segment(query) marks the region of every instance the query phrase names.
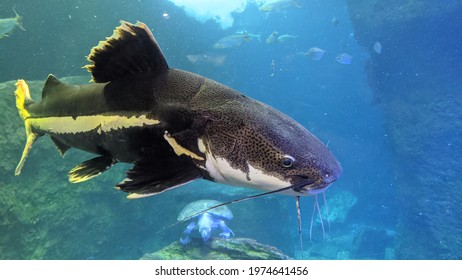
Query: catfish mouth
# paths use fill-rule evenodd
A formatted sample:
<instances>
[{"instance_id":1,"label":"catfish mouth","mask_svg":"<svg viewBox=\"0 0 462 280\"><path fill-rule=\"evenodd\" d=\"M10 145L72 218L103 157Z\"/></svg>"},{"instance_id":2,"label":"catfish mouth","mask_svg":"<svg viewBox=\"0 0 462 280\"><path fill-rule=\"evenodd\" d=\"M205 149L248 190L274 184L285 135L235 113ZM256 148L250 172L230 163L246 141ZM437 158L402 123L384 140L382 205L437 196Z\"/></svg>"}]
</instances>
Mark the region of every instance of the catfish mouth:
<instances>
[{"instance_id":1,"label":"catfish mouth","mask_svg":"<svg viewBox=\"0 0 462 280\"><path fill-rule=\"evenodd\" d=\"M292 190L301 194L310 195L316 195L324 192L337 178L333 178L333 176L326 176L323 178L317 178L316 180L303 175L294 175L292 181L292 182L296 182L291 187Z\"/></svg>"}]
</instances>

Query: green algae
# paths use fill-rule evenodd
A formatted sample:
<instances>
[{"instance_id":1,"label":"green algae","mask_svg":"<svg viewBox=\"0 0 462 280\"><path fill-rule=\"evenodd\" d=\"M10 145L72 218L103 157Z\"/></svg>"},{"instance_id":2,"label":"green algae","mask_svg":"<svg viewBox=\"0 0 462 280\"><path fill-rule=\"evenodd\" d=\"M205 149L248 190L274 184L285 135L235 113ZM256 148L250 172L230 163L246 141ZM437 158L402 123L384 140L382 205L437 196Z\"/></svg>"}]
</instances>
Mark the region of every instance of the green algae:
<instances>
[{"instance_id":1,"label":"green algae","mask_svg":"<svg viewBox=\"0 0 462 280\"><path fill-rule=\"evenodd\" d=\"M262 244L252 239L242 238L233 238L227 239L215 238L209 242L203 242L199 239L192 239L191 243L186 246L182 246L178 241L176 241L162 249L152 253L145 254L141 259L146 260L198 260L202 259L215 260L286 260L291 258L280 251L280 250L274 247Z\"/></svg>"}]
</instances>

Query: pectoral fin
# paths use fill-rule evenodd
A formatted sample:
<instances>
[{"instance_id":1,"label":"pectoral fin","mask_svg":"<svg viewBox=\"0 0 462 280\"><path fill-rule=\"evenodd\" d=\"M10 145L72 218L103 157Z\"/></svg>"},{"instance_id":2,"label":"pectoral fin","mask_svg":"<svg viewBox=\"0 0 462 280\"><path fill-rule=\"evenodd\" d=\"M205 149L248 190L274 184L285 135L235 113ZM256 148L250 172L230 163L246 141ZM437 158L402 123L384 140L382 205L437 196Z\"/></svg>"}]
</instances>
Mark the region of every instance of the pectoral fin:
<instances>
[{"instance_id":1,"label":"pectoral fin","mask_svg":"<svg viewBox=\"0 0 462 280\"><path fill-rule=\"evenodd\" d=\"M157 156L154 158L151 157L135 162L134 167L127 172L127 177L115 187L121 190L130 193L127 198L132 199L153 195L157 194L170 189L175 188L202 177L201 171L194 165L189 157L184 155L180 156L172 155L174 156Z\"/></svg>"},{"instance_id":2,"label":"pectoral fin","mask_svg":"<svg viewBox=\"0 0 462 280\"><path fill-rule=\"evenodd\" d=\"M191 157L192 159L204 161L202 160L206 160L202 157L182 146L176 141L176 139L169 134L168 131L165 131L164 136L164 138L168 143L171 147L175 153L175 154L179 156L184 155Z\"/></svg>"},{"instance_id":3,"label":"pectoral fin","mask_svg":"<svg viewBox=\"0 0 462 280\"><path fill-rule=\"evenodd\" d=\"M86 181L90 179L99 175L110 168L115 162L113 158L109 156L101 156L86 161L78 165L71 170L68 175L70 182L75 183Z\"/></svg>"}]
</instances>

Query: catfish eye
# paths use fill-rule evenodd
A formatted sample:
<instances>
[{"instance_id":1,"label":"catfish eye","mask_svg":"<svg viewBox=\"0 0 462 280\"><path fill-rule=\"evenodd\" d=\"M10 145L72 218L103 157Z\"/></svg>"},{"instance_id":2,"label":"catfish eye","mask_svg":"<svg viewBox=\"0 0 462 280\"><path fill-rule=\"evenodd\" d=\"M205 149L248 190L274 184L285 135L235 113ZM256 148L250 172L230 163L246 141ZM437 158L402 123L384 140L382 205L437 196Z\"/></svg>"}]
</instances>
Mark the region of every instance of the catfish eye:
<instances>
[{"instance_id":1,"label":"catfish eye","mask_svg":"<svg viewBox=\"0 0 462 280\"><path fill-rule=\"evenodd\" d=\"M288 155L284 155L281 162L283 167L288 168L292 166L295 160L292 156Z\"/></svg>"}]
</instances>

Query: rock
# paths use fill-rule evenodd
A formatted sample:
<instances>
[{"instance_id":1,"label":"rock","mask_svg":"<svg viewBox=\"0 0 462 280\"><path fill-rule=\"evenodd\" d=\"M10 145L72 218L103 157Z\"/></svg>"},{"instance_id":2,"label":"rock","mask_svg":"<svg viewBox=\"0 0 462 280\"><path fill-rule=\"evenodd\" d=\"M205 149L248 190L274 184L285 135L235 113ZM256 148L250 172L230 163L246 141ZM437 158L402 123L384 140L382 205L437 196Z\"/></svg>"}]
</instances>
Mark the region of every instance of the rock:
<instances>
[{"instance_id":1,"label":"rock","mask_svg":"<svg viewBox=\"0 0 462 280\"><path fill-rule=\"evenodd\" d=\"M351 20L355 30L355 36L363 46L370 47L376 38L382 35L393 35L408 28L409 24L419 22L423 19L431 21L431 19L437 19L460 8L460 1L456 0L439 1L417 0L348 0L348 6ZM395 29L396 26L401 27Z\"/></svg>"},{"instance_id":2,"label":"rock","mask_svg":"<svg viewBox=\"0 0 462 280\"><path fill-rule=\"evenodd\" d=\"M303 249L303 253L299 247L295 248L294 253L295 259L318 260L337 260L360 259L379 259L379 260L395 258L394 244L395 238L395 231L390 229L376 227L361 223L359 224L352 224L344 223L341 228L336 228L334 232L329 233L325 239L320 242L314 241Z\"/></svg>"},{"instance_id":3,"label":"rock","mask_svg":"<svg viewBox=\"0 0 462 280\"><path fill-rule=\"evenodd\" d=\"M287 260L291 258L283 253L277 248L259 243L253 239L241 238L233 238L227 239L215 238L210 242L205 243L198 239L192 239L191 243L186 246L182 246L177 240L168 246L158 251L152 253L148 253L139 258L142 260L198 260L202 259L219 260Z\"/></svg>"},{"instance_id":4,"label":"rock","mask_svg":"<svg viewBox=\"0 0 462 280\"><path fill-rule=\"evenodd\" d=\"M439 1L413 0L349 0L348 5L355 36L359 43L369 50L371 58L365 69L368 76L368 82L375 95L375 100L381 103L384 111L384 125L391 142L394 157L392 167L396 184L396 194L399 200L397 228L393 255L399 259L462 259L462 208L460 204L462 197L460 170L462 165L462 132L460 128L462 96L462 83L460 77L462 66L460 58L460 39L446 34L459 34L462 29L462 2L457 0ZM371 47L375 41L380 41L385 48L381 54L374 53Z\"/></svg>"},{"instance_id":5,"label":"rock","mask_svg":"<svg viewBox=\"0 0 462 280\"><path fill-rule=\"evenodd\" d=\"M327 204L329 215L329 221L332 225L332 223L343 223L352 207L356 204L357 198L354 194L348 191L341 190L334 193L335 194L327 199ZM326 212L325 206L323 206L321 211L324 215ZM319 224L319 217L317 221Z\"/></svg>"},{"instance_id":6,"label":"rock","mask_svg":"<svg viewBox=\"0 0 462 280\"><path fill-rule=\"evenodd\" d=\"M356 259L387 259L390 255L389 248L393 247L394 237L390 235L386 229L374 228L363 228L358 234L353 241L353 245L355 249L353 256Z\"/></svg>"}]
</instances>

